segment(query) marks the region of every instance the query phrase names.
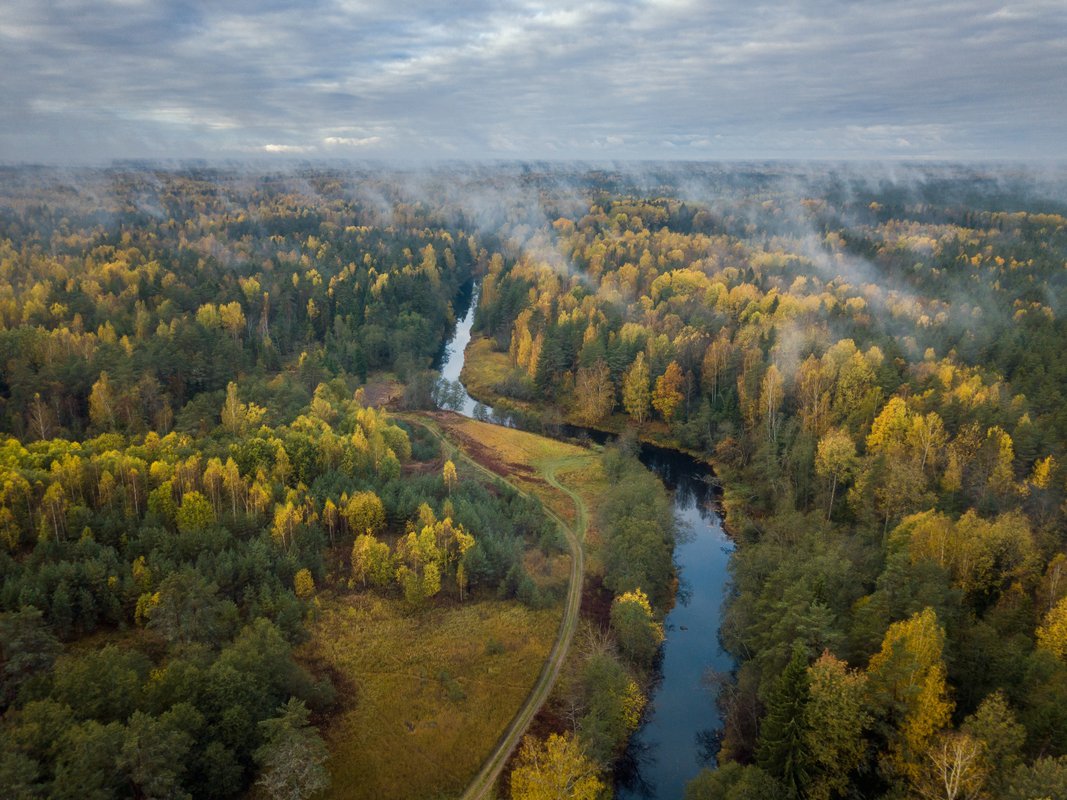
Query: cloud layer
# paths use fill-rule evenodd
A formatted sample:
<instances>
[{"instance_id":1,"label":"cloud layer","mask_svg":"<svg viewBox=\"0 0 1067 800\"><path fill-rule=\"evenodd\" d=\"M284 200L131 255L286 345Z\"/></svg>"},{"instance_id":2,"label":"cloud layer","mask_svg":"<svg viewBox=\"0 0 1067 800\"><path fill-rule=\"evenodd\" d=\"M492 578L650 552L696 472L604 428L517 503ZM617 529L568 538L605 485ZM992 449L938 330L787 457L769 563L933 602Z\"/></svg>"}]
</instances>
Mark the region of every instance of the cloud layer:
<instances>
[{"instance_id":1,"label":"cloud layer","mask_svg":"<svg viewBox=\"0 0 1067 800\"><path fill-rule=\"evenodd\" d=\"M766 2L674 0L558 2L379 0L185 2L168 0L33 0L9 5L0 21L0 161L92 162L115 158L220 157L391 159L492 158L579 159L816 158L1062 159L1067 117L1067 4L1060 0L946 0L826 0Z\"/></svg>"}]
</instances>

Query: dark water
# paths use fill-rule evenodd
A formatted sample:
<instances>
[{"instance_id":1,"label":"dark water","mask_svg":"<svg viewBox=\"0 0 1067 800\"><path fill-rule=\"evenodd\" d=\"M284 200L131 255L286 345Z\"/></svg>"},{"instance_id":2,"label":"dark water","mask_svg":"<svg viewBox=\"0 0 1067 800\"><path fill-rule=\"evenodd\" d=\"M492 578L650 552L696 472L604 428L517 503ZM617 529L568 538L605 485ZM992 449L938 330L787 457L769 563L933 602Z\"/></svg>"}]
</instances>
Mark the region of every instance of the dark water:
<instances>
[{"instance_id":1,"label":"dark water","mask_svg":"<svg viewBox=\"0 0 1067 800\"><path fill-rule=\"evenodd\" d=\"M674 554L681 582L675 607L667 614L659 685L654 689L644 723L631 740L626 756L617 775L616 798L656 798L670 800L682 797L685 784L705 766L712 766L721 722L712 695L703 678L709 669L724 672L733 669L733 659L719 646L718 631L732 545L721 527L708 467L687 456L667 450L644 446L639 454L644 465L656 472L673 493L674 510L681 532Z\"/></svg>"},{"instance_id":2,"label":"dark water","mask_svg":"<svg viewBox=\"0 0 1067 800\"><path fill-rule=\"evenodd\" d=\"M625 800L652 798L671 800L682 797L685 785L705 766L712 765L721 721L703 677L709 669L724 672L733 669L733 660L719 646L718 631L732 545L723 530L716 508L710 468L686 455L643 444L639 454L642 463L657 474L673 494L673 505L680 532L674 555L680 582L676 605L665 619L666 640L663 647L658 678L642 725L633 737L617 774L616 797ZM467 296L460 297L456 333L447 344L436 366L448 381L458 381L473 322L478 293L475 286L467 308L461 307ZM458 410L466 416L493 419L493 415L463 391ZM565 435L581 434L603 443L605 434L567 427Z\"/></svg>"}]
</instances>

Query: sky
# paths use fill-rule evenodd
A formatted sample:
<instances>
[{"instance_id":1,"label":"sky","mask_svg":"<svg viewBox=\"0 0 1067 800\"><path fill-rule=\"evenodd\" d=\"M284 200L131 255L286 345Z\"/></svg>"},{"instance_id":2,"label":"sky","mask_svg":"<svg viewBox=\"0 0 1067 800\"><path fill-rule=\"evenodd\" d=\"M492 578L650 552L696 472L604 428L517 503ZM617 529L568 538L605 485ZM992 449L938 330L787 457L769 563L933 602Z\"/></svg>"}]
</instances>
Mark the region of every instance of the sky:
<instances>
[{"instance_id":1,"label":"sky","mask_svg":"<svg viewBox=\"0 0 1067 800\"><path fill-rule=\"evenodd\" d=\"M173 0L23 0L6 4L0 19L0 163L105 163L113 159L398 160L742 160L746 159L921 160L1064 160L1067 141L1067 0L715 0L596 0L564 3L503 0L309 0L303 3L257 0L194 2Z\"/></svg>"}]
</instances>

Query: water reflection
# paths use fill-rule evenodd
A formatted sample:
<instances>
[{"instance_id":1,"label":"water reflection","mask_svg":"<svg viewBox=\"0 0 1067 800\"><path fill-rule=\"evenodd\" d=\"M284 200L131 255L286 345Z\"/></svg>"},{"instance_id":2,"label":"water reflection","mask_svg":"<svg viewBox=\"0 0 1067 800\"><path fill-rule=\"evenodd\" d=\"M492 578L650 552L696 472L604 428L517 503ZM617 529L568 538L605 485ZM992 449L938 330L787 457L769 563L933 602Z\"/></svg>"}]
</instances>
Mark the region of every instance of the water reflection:
<instances>
[{"instance_id":1,"label":"water reflection","mask_svg":"<svg viewBox=\"0 0 1067 800\"><path fill-rule=\"evenodd\" d=\"M733 668L733 661L720 645L718 633L732 543L724 534L715 504L715 491L708 468L682 454L643 445L639 454L643 463L656 472L673 493L674 511L680 527L691 532L678 540L674 557L679 573L679 599L665 620L666 637L660 664L661 679L653 691L645 721L631 741L630 772L616 782L616 797L624 799L671 800L682 797L685 785L705 766L713 765L721 722L714 700L715 694L702 679L708 668L725 672Z\"/></svg>"}]
</instances>

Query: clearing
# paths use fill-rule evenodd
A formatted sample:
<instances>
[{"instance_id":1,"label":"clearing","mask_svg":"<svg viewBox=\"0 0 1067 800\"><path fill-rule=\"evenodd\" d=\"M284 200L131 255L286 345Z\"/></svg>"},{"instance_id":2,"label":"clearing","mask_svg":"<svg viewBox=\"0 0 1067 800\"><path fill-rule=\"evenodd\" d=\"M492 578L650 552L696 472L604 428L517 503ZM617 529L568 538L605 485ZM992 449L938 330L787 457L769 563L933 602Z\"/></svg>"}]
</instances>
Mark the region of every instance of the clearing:
<instances>
[{"instance_id":1,"label":"clearing","mask_svg":"<svg viewBox=\"0 0 1067 800\"><path fill-rule=\"evenodd\" d=\"M324 797L347 800L456 797L464 790L532 690L553 644L562 609L532 610L515 601L485 600L410 613L401 600L366 593L321 597L321 610L311 626L312 638L299 655L334 676L343 707L323 730L330 753L331 788Z\"/></svg>"}]
</instances>

